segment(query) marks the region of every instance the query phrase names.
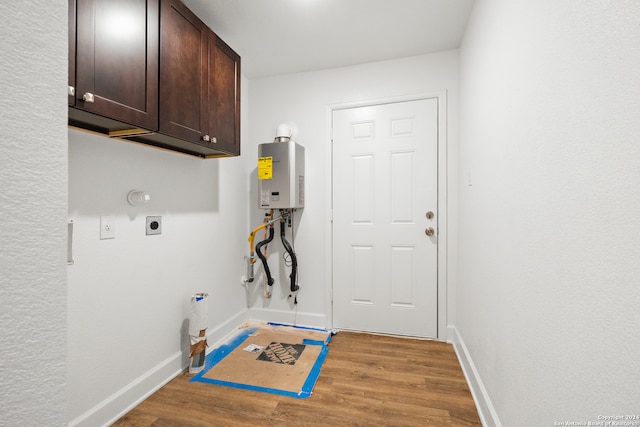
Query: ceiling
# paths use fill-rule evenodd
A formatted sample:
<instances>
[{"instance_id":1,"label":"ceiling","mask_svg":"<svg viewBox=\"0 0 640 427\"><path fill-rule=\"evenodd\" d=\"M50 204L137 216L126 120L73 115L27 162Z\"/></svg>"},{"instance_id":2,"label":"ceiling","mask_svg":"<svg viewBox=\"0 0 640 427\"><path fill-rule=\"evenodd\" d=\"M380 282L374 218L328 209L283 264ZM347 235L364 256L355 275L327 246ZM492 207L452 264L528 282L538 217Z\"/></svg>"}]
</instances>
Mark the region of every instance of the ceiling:
<instances>
[{"instance_id":1,"label":"ceiling","mask_svg":"<svg viewBox=\"0 0 640 427\"><path fill-rule=\"evenodd\" d=\"M459 47L474 0L181 0L242 57L242 73L250 79L280 74L318 70L372 62L452 49Z\"/></svg>"}]
</instances>

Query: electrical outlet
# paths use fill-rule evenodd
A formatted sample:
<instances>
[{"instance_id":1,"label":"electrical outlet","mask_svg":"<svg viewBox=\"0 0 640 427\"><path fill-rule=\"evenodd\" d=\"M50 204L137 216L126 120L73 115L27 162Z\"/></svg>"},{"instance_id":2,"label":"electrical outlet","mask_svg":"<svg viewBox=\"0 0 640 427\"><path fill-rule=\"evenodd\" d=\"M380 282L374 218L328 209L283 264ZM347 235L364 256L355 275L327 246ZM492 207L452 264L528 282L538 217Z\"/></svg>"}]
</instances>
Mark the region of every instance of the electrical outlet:
<instances>
[{"instance_id":1,"label":"electrical outlet","mask_svg":"<svg viewBox=\"0 0 640 427\"><path fill-rule=\"evenodd\" d=\"M162 216L146 216L146 235L154 235L161 234L162 224Z\"/></svg>"},{"instance_id":2,"label":"electrical outlet","mask_svg":"<svg viewBox=\"0 0 640 427\"><path fill-rule=\"evenodd\" d=\"M115 224L113 218L110 216L100 216L100 240L109 239L115 239Z\"/></svg>"}]
</instances>

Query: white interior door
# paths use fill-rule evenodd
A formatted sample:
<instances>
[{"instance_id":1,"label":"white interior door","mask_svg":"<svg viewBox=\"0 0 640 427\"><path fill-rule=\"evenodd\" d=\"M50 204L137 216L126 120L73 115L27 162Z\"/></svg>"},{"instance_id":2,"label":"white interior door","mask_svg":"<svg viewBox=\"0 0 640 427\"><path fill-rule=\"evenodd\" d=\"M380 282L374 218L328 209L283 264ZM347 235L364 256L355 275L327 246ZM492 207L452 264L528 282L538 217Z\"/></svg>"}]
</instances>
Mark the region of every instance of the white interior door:
<instances>
[{"instance_id":1,"label":"white interior door","mask_svg":"<svg viewBox=\"0 0 640 427\"><path fill-rule=\"evenodd\" d=\"M335 328L433 338L437 338L437 160L438 118L437 99L427 99L337 110L333 112L333 227L333 323ZM431 237L426 232L430 227L435 232Z\"/></svg>"}]
</instances>

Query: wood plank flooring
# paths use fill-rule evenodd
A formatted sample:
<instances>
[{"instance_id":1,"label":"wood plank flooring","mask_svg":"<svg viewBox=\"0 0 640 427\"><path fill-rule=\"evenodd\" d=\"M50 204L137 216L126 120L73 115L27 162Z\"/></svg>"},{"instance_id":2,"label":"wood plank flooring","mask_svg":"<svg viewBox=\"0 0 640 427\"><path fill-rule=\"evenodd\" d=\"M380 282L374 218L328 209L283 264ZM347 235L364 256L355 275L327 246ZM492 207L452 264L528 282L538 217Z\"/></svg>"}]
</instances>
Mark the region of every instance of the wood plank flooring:
<instances>
[{"instance_id":1,"label":"wood plank flooring","mask_svg":"<svg viewBox=\"0 0 640 427\"><path fill-rule=\"evenodd\" d=\"M190 375L184 374L177 377L116 422L114 426L152 427L185 426L457 426L481 426L474 403L452 346L439 342L348 332L343 331L334 336L329 346L329 352L311 397L299 399L202 383L189 383Z\"/></svg>"}]
</instances>

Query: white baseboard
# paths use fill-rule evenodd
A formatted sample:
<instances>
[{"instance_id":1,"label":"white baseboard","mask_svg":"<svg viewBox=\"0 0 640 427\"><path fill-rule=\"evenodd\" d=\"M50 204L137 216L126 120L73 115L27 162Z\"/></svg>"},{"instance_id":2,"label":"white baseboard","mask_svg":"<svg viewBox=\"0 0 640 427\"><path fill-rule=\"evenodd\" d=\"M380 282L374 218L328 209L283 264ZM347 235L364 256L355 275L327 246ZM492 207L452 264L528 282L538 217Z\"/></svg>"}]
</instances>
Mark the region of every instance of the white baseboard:
<instances>
[{"instance_id":1,"label":"white baseboard","mask_svg":"<svg viewBox=\"0 0 640 427\"><path fill-rule=\"evenodd\" d=\"M446 329L446 342L449 343L454 344L455 337L456 333L456 329L455 326L450 326L448 325Z\"/></svg>"},{"instance_id":2,"label":"white baseboard","mask_svg":"<svg viewBox=\"0 0 640 427\"><path fill-rule=\"evenodd\" d=\"M83 414L69 423L68 427L101 426L106 426L110 425L131 409L178 375L183 371L182 362L182 352L177 352L157 365L135 380Z\"/></svg>"},{"instance_id":3,"label":"white baseboard","mask_svg":"<svg viewBox=\"0 0 640 427\"><path fill-rule=\"evenodd\" d=\"M485 387L465 344L460 333L455 326L448 326L447 331L448 341L452 343L475 402L481 422L484 427L502 427L501 423Z\"/></svg>"},{"instance_id":4,"label":"white baseboard","mask_svg":"<svg viewBox=\"0 0 640 427\"><path fill-rule=\"evenodd\" d=\"M252 308L248 310L248 316L246 320L254 320L260 322L267 322L280 323L292 325L301 326L320 328L328 328L326 315L314 313L300 313L300 312L285 310L277 310L257 308Z\"/></svg>"},{"instance_id":5,"label":"white baseboard","mask_svg":"<svg viewBox=\"0 0 640 427\"><path fill-rule=\"evenodd\" d=\"M69 423L69 427L109 426L185 370L189 366L188 349L182 349L161 362L139 377L103 401ZM214 348L240 325L246 318L248 310L243 310L223 323L207 331L207 339L210 349Z\"/></svg>"}]
</instances>

